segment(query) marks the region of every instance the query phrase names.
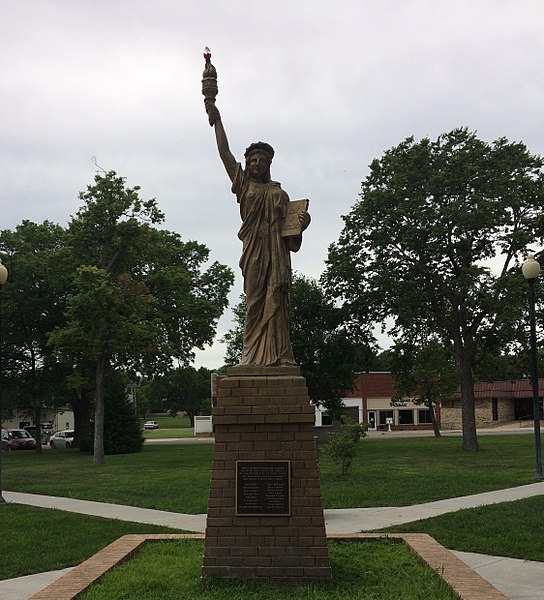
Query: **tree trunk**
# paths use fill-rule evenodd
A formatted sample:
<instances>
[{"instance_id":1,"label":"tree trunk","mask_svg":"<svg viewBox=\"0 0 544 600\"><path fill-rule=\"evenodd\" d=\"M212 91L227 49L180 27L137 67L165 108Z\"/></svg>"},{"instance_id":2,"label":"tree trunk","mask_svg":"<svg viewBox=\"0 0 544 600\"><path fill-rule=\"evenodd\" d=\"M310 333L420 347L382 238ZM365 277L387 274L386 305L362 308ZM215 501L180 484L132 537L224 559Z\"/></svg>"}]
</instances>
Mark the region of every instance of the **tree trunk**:
<instances>
[{"instance_id":1,"label":"tree trunk","mask_svg":"<svg viewBox=\"0 0 544 600\"><path fill-rule=\"evenodd\" d=\"M36 436L37 434L36 443L36 453L41 454L43 450L42 445L43 439L42 441L41 420L42 413L41 409L41 405L35 405L33 413L33 419L36 426Z\"/></svg>"},{"instance_id":2,"label":"tree trunk","mask_svg":"<svg viewBox=\"0 0 544 600\"><path fill-rule=\"evenodd\" d=\"M96 369L95 388L95 401L94 446L93 464L100 465L105 463L104 440L104 415L105 411L104 394L104 387L105 369L107 360L104 352L97 361Z\"/></svg>"},{"instance_id":3,"label":"tree trunk","mask_svg":"<svg viewBox=\"0 0 544 600\"><path fill-rule=\"evenodd\" d=\"M41 399L37 384L36 361L35 353L31 346L30 352L31 356L31 388L32 400L31 398L32 406L32 416L36 429L36 453L42 454L41 422ZM38 401L39 396L40 400Z\"/></svg>"},{"instance_id":4,"label":"tree trunk","mask_svg":"<svg viewBox=\"0 0 544 600\"><path fill-rule=\"evenodd\" d=\"M462 448L465 451L476 452L480 450L477 438L475 411L474 384L472 369L472 355L470 344L463 344L460 339L455 339L454 343L457 366L458 366L461 397L462 421L462 437L463 435Z\"/></svg>"},{"instance_id":5,"label":"tree trunk","mask_svg":"<svg viewBox=\"0 0 544 600\"><path fill-rule=\"evenodd\" d=\"M442 436L436 415L435 408L436 410L436 405L432 400L428 400L428 406L431 416L432 424L435 438L436 437L442 437Z\"/></svg>"}]
</instances>

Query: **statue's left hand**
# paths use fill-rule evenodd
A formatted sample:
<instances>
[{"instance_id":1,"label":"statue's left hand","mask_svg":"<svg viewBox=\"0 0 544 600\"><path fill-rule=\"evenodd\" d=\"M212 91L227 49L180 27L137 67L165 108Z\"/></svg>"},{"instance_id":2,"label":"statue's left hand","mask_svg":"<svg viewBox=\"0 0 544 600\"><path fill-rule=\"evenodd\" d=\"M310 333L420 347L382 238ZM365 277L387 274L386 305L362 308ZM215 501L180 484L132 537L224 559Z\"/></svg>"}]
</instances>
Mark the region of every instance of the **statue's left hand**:
<instances>
[{"instance_id":1,"label":"statue's left hand","mask_svg":"<svg viewBox=\"0 0 544 600\"><path fill-rule=\"evenodd\" d=\"M301 226L301 230L304 231L309 225L311 221L311 218L309 213L307 212L303 212L299 214L299 219Z\"/></svg>"}]
</instances>

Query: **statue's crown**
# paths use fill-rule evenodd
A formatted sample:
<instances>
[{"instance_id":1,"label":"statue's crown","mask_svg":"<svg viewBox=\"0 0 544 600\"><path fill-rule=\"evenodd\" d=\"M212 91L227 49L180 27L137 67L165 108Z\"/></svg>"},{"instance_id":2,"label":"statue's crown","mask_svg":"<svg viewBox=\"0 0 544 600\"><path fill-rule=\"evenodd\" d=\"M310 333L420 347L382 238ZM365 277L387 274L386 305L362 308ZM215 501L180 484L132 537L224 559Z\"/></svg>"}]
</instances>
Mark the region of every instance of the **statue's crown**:
<instances>
[{"instance_id":1,"label":"statue's crown","mask_svg":"<svg viewBox=\"0 0 544 600\"><path fill-rule=\"evenodd\" d=\"M258 151L266 153L269 157L271 161L274 156L274 150L271 145L267 143L259 141L250 145L245 151L244 155L247 160L248 156L254 152Z\"/></svg>"}]
</instances>

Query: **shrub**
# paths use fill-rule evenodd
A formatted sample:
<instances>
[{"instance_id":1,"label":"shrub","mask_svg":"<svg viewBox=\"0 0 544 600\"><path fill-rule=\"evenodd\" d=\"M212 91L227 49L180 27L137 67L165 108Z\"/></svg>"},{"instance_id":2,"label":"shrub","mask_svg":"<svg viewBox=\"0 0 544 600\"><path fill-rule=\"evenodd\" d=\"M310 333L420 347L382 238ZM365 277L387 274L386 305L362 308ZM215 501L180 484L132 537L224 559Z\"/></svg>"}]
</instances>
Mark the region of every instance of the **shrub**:
<instances>
[{"instance_id":1,"label":"shrub","mask_svg":"<svg viewBox=\"0 0 544 600\"><path fill-rule=\"evenodd\" d=\"M341 474L346 475L350 468L353 460L360 448L360 443L361 438L366 437L369 424L365 423L356 423L352 420L342 415L341 420L341 430L330 434L329 441L325 446L325 450L331 457L335 463L341 465Z\"/></svg>"},{"instance_id":2,"label":"shrub","mask_svg":"<svg viewBox=\"0 0 544 600\"><path fill-rule=\"evenodd\" d=\"M142 451L144 440L139 421L132 404L128 401L123 378L115 373L111 373L108 379L105 397L104 432L104 450L106 455L134 453ZM80 446L81 451L93 452L94 442L94 420L90 428L90 439L81 441Z\"/></svg>"}]
</instances>

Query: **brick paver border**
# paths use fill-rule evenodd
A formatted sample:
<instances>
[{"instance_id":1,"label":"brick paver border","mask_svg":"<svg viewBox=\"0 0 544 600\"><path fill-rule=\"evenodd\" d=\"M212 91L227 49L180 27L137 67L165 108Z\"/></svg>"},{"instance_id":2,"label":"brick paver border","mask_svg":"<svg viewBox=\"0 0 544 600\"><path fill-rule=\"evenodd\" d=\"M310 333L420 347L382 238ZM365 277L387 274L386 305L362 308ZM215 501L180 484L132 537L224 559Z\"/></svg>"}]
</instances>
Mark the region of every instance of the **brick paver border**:
<instances>
[{"instance_id":1,"label":"brick paver border","mask_svg":"<svg viewBox=\"0 0 544 600\"><path fill-rule=\"evenodd\" d=\"M415 534L328 534L327 539L333 541L367 542L385 538L407 544L418 557L422 563L433 570L444 579L457 594L461 600L508 600L508 598L429 535ZM169 540L192 539L204 540L204 534L139 534L137 535L125 535L109 545L33 596L29 600L74 600L111 569L127 561L146 543Z\"/></svg>"}]
</instances>

